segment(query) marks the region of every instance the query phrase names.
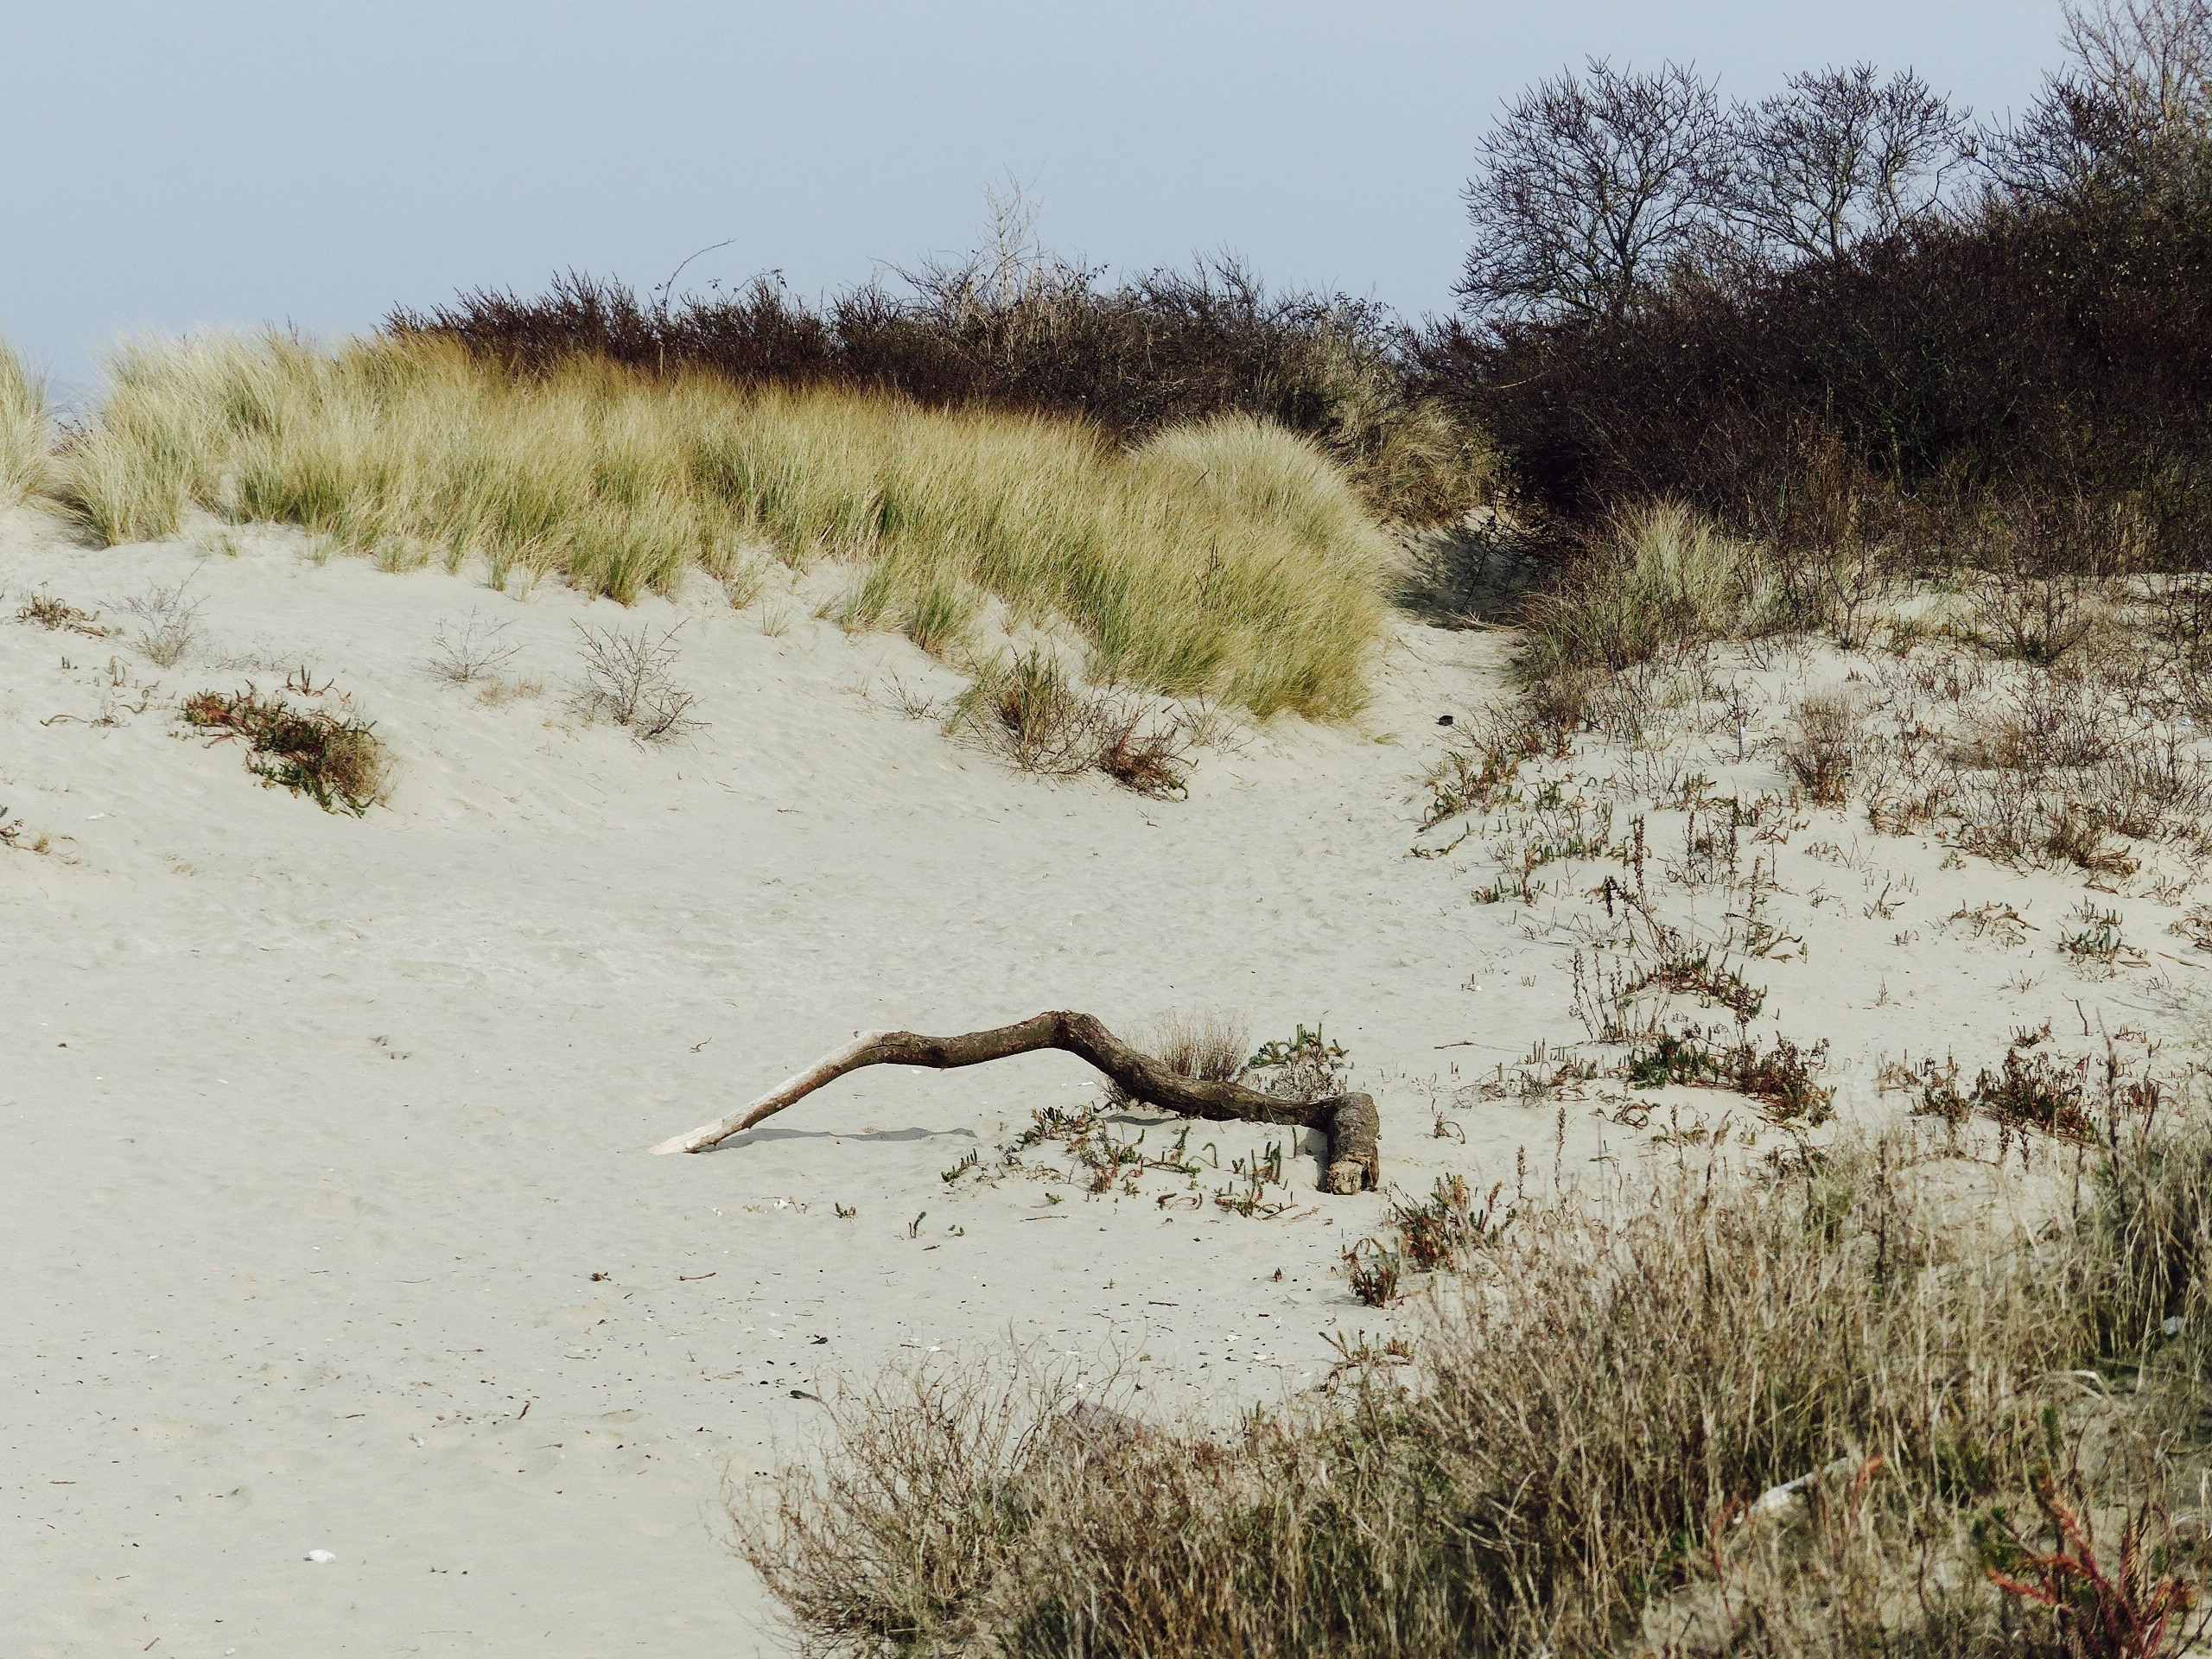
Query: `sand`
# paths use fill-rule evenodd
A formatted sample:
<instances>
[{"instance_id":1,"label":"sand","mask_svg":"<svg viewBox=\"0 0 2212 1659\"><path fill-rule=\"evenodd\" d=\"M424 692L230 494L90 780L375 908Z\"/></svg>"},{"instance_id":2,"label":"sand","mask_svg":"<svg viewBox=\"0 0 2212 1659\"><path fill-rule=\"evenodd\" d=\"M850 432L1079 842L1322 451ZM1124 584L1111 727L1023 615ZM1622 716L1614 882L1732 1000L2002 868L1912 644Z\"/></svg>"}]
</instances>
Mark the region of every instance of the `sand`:
<instances>
[{"instance_id":1,"label":"sand","mask_svg":"<svg viewBox=\"0 0 2212 1659\"><path fill-rule=\"evenodd\" d=\"M1382 1108L1387 1175L1416 1194L1442 1173L1511 1184L1517 1159L1602 1170L1643 1143L1608 1086L1532 1106L1468 1086L1540 1039L1570 1043L1573 906L1474 903L1478 849L1415 859L1422 770L1450 734L1505 694L1506 637L1399 626L1367 716L1341 729L1280 721L1204 757L1186 802L1024 777L899 711L899 696L960 683L900 639L844 634L781 593L736 612L710 587L627 611L546 583L519 595L436 569L392 575L274 529L96 550L29 511L0 523L0 819L23 826L0 857L0 1653L735 1655L782 1650L772 1607L727 1544L722 1499L822 1427L821 1395L899 1359L1016 1349L1117 1387L1130 1409L1215 1415L1317 1383L1344 1338L1412 1319L1353 1302L1337 1258L1382 1223L1382 1198L1319 1196L1311 1151L1292 1157L1263 1219L1209 1201L1268 1131L1207 1124L1192 1140L1223 1173L1102 1198L1071 1179L943 1178L972 1150L988 1169L1036 1109L1095 1096L1077 1061L1042 1054L960 1074L861 1072L709 1156L648 1157L649 1143L729 1109L866 1026L955 1032L1071 1006L1131 1034L1167 1008L1241 1010L1262 1038L1322 1018ZM2049 927L2014 944L1938 925L1956 906L2002 902L2041 922L2080 899L2080 877L2004 871L1835 813L1781 849L1783 920L1813 940L1809 957L1764 963L1777 1019L1833 1043L1827 1077L1847 1117L1887 1111L1876 1069L1899 1050L1991 1057L2010 1024L2057 1015L2180 1041L2202 1024L2203 970L2148 898L2111 896L2162 960L2090 976L2055 957ZM391 802L357 821L254 781L237 748L184 732L174 699L306 673L375 723L397 760ZM703 729L650 749L572 711L577 623L674 625ZM505 671L543 690L493 701L431 672L434 635L475 613L519 650ZM200 639L174 668L148 662L124 601L189 578ZM132 631L100 639L12 620L40 589ZM1653 1127L1758 1118L1730 1096L1667 1090ZM1914 887L1878 914L1876 866Z\"/></svg>"}]
</instances>

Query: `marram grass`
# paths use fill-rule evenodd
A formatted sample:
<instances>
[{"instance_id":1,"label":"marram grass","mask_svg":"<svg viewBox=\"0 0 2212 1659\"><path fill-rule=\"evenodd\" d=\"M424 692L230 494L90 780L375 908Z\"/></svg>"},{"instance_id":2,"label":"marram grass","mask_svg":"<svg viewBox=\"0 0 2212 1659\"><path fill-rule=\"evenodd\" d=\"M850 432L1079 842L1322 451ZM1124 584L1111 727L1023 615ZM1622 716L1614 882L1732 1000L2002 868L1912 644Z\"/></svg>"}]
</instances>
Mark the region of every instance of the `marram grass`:
<instances>
[{"instance_id":1,"label":"marram grass","mask_svg":"<svg viewBox=\"0 0 2212 1659\"><path fill-rule=\"evenodd\" d=\"M38 490L46 480L48 464L48 413L42 382L28 371L10 346L0 340L0 507L17 505Z\"/></svg>"},{"instance_id":2,"label":"marram grass","mask_svg":"<svg viewBox=\"0 0 2212 1659\"><path fill-rule=\"evenodd\" d=\"M997 594L1020 620L1064 618L1088 638L1094 674L1172 696L1211 695L1255 711L1341 715L1361 703L1364 661L1381 629L1386 545L1343 475L1305 440L1249 418L1217 419L1118 450L1074 422L997 412L931 410L891 397L836 391L741 390L717 379L648 380L596 362L524 378L436 341L377 340L329 350L276 335L205 337L119 352L92 417L56 460L55 497L110 543L174 536L194 505L233 519L289 521L397 566L484 558L500 583L518 572L549 573L621 601L674 587L694 565L744 591L761 548L797 568L829 557L856 568L842 618L855 626L900 627L931 650L962 639L981 594Z\"/></svg>"}]
</instances>

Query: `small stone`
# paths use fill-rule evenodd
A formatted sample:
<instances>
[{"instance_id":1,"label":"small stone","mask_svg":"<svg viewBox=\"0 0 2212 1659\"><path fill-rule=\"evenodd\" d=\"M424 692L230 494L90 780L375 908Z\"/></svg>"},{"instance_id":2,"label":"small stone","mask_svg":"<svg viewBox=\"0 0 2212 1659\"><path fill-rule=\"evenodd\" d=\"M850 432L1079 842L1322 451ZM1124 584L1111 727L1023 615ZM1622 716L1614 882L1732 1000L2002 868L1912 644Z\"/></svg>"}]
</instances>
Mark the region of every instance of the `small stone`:
<instances>
[{"instance_id":1,"label":"small stone","mask_svg":"<svg viewBox=\"0 0 2212 1659\"><path fill-rule=\"evenodd\" d=\"M326 1564L334 1561L337 1558L334 1553L327 1549L315 1548L308 1552L305 1558L309 1562L319 1564Z\"/></svg>"}]
</instances>

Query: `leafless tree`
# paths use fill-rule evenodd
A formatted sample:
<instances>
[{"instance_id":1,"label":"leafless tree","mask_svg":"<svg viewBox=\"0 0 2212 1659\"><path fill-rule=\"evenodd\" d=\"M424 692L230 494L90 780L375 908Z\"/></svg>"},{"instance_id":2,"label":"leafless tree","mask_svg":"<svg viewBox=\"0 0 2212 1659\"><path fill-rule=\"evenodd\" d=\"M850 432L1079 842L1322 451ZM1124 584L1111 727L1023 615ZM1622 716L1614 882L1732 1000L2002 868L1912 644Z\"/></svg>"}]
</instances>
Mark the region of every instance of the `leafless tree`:
<instances>
[{"instance_id":1,"label":"leafless tree","mask_svg":"<svg viewBox=\"0 0 2212 1659\"><path fill-rule=\"evenodd\" d=\"M2027 114L1987 147L1991 168L2001 189L2028 200L2076 200L2085 195L2203 188L2212 175L2212 0L2070 0L2064 9L2064 44L2072 65L2048 77Z\"/></svg>"},{"instance_id":2,"label":"leafless tree","mask_svg":"<svg viewBox=\"0 0 2212 1659\"><path fill-rule=\"evenodd\" d=\"M1657 282L1708 232L1727 146L1727 128L1713 84L1688 67L1668 63L1654 74L1615 70L1603 59L1590 59L1580 78L1569 71L1540 83L1514 101L1481 148L1479 169L1465 194L1476 238L1459 290L1474 312L1492 321L1612 314Z\"/></svg>"},{"instance_id":3,"label":"leafless tree","mask_svg":"<svg viewBox=\"0 0 2212 1659\"><path fill-rule=\"evenodd\" d=\"M1731 124L1734 144L1722 212L1761 256L1837 257L1862 238L1890 236L1937 211L1947 184L1964 168L1971 151L1967 118L1910 69L1882 79L1872 65L1864 64L1793 75L1783 92L1738 110Z\"/></svg>"}]
</instances>

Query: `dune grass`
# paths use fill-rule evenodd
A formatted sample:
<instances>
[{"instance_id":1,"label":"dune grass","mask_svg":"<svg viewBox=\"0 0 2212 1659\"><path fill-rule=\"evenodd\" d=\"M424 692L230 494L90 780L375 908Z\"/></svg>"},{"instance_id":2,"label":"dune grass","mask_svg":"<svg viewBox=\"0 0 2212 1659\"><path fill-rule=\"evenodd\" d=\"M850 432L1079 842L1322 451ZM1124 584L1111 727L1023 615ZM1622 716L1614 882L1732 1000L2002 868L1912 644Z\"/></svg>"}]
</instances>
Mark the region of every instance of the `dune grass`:
<instances>
[{"instance_id":1,"label":"dune grass","mask_svg":"<svg viewBox=\"0 0 2212 1659\"><path fill-rule=\"evenodd\" d=\"M2206 1553L2168 1522L2197 1491L2212 1246L2212 1138L2201 1121L2120 1114L2077 1174L2053 1157L2041 1194L1918 1130L1734 1169L1708 1153L1668 1157L1602 1194L1522 1194L1456 1271L1397 1373L1384 1353L1348 1355L1346 1378L1224 1433L1098 1419L1071 1376L970 1359L899 1373L834 1402L829 1446L733 1499L740 1544L812 1653L1416 1656L1449 1653L1789 1656L2157 1655L2160 1642L2096 1646L2099 1624L2186 1605ZM2062 1607L2008 1588L2000 1578L2057 1583ZM2055 1557L2103 1560L2101 1585Z\"/></svg>"},{"instance_id":2,"label":"dune grass","mask_svg":"<svg viewBox=\"0 0 2212 1659\"><path fill-rule=\"evenodd\" d=\"M1171 696L1210 695L1261 714L1343 715L1362 702L1363 660L1381 626L1385 543L1340 473L1306 441L1250 417L1217 418L1117 450L1075 422L991 411L928 410L893 397L833 390L740 390L715 378L652 378L586 359L523 377L438 340L380 340L328 350L272 334L206 337L119 352L92 419L57 459L56 499L110 543L175 536L194 505L236 519L294 523L397 568L482 558L499 584L520 574L550 574L627 603L647 590L671 591L694 566L748 593L765 552L800 568L826 558L851 563L855 577L836 615L850 626L895 626L940 652L963 640L982 594L1003 599L1018 621L1062 618L1085 636L1096 676Z\"/></svg>"},{"instance_id":3,"label":"dune grass","mask_svg":"<svg viewBox=\"0 0 2212 1659\"><path fill-rule=\"evenodd\" d=\"M4 340L0 340L0 507L20 505L46 483L49 461L48 416L42 382L27 369L16 353Z\"/></svg>"}]
</instances>

